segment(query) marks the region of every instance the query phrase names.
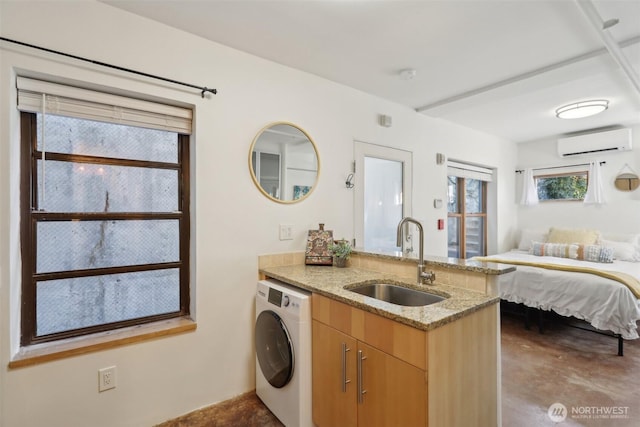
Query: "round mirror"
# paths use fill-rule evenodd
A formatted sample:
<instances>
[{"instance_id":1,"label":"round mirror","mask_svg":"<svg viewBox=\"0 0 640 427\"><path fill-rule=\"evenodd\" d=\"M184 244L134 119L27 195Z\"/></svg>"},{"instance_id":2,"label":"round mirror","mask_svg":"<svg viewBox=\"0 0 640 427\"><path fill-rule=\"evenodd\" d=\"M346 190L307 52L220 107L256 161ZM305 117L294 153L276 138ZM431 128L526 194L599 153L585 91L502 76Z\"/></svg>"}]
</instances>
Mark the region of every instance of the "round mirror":
<instances>
[{"instance_id":1,"label":"round mirror","mask_svg":"<svg viewBox=\"0 0 640 427\"><path fill-rule=\"evenodd\" d=\"M320 168L320 162L316 146L307 133L296 125L286 122L275 122L266 126L256 135L251 146L249 156L249 167L253 181L261 192L267 197L279 203L293 203L298 202L308 197L313 190L317 182Z\"/></svg>"},{"instance_id":2,"label":"round mirror","mask_svg":"<svg viewBox=\"0 0 640 427\"><path fill-rule=\"evenodd\" d=\"M617 189L621 191L633 191L637 189L640 185L640 179L637 174L631 173L622 173L617 176L615 180L614 184Z\"/></svg>"}]
</instances>

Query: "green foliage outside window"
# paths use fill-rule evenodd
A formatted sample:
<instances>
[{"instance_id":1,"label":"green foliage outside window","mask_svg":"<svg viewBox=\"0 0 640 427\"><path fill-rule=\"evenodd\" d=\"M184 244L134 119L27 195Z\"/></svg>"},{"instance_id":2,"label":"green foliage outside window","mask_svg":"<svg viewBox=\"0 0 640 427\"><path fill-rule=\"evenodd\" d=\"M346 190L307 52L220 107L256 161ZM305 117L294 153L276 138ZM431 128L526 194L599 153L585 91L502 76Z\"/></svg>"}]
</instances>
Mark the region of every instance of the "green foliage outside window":
<instances>
[{"instance_id":1,"label":"green foliage outside window","mask_svg":"<svg viewBox=\"0 0 640 427\"><path fill-rule=\"evenodd\" d=\"M583 200L587 190L587 172L581 172L577 173L551 176L536 177L536 181L539 200Z\"/></svg>"}]
</instances>

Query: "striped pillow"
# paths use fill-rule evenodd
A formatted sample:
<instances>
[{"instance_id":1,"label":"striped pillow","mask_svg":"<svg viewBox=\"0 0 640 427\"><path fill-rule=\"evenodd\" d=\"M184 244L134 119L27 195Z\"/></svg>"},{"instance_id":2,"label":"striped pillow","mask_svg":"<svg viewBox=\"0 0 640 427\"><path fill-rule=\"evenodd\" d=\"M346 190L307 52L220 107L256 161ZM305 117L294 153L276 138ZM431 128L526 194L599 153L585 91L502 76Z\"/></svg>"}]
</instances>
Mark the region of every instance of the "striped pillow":
<instances>
[{"instance_id":1,"label":"striped pillow","mask_svg":"<svg viewBox=\"0 0 640 427\"><path fill-rule=\"evenodd\" d=\"M585 245L582 249L582 257L577 258L580 259L593 262L606 263L613 263L614 248L596 245Z\"/></svg>"},{"instance_id":2,"label":"striped pillow","mask_svg":"<svg viewBox=\"0 0 640 427\"><path fill-rule=\"evenodd\" d=\"M549 256L565 258L578 259L578 252L581 246L577 244L553 243L532 242L532 246L530 252L531 253L536 256Z\"/></svg>"},{"instance_id":3,"label":"striped pillow","mask_svg":"<svg viewBox=\"0 0 640 427\"><path fill-rule=\"evenodd\" d=\"M585 245L573 243L569 244L559 243L551 243L533 242L530 253L536 256L548 256L581 260L603 263L613 263L614 248L596 245Z\"/></svg>"}]
</instances>

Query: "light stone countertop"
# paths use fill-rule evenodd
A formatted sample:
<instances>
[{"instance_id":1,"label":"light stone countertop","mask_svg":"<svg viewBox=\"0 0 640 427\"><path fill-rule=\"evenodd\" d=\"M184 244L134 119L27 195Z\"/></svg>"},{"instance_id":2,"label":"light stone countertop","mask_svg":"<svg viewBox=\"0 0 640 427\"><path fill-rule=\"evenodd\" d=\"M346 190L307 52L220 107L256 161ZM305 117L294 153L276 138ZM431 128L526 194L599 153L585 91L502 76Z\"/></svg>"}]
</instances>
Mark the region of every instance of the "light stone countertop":
<instances>
[{"instance_id":1,"label":"light stone countertop","mask_svg":"<svg viewBox=\"0 0 640 427\"><path fill-rule=\"evenodd\" d=\"M499 275L515 271L516 267L512 265L489 262L477 261L473 259L461 259L450 257L424 256L425 266L437 266L452 269L482 273L489 275ZM356 248L352 253L358 255L368 256L376 258L396 261L407 262L417 264L419 259L403 256L401 251L385 252L373 252Z\"/></svg>"},{"instance_id":2,"label":"light stone countertop","mask_svg":"<svg viewBox=\"0 0 640 427\"><path fill-rule=\"evenodd\" d=\"M422 330L431 330L437 328L499 301L499 297L461 288L439 284L429 285L418 285L414 282L392 275L350 267L342 268L327 266L290 265L290 266L271 267L260 269L260 274L327 297ZM418 289L449 298L443 301L426 306L414 307L399 306L346 290L360 285L380 282L397 284L410 288Z\"/></svg>"}]
</instances>

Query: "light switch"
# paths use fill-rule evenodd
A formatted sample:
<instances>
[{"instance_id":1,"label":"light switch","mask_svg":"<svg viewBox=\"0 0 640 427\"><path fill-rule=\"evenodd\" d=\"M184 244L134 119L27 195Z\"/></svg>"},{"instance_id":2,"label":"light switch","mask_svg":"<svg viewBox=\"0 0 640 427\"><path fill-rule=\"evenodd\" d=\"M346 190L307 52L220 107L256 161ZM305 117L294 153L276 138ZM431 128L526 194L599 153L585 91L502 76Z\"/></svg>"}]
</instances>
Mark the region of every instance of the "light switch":
<instances>
[{"instance_id":1,"label":"light switch","mask_svg":"<svg viewBox=\"0 0 640 427\"><path fill-rule=\"evenodd\" d=\"M293 240L293 235L292 230L293 226L289 224L280 224L279 229L279 238L281 241L284 240Z\"/></svg>"}]
</instances>

